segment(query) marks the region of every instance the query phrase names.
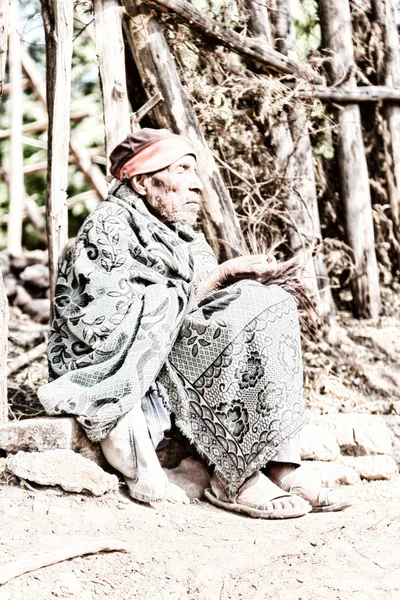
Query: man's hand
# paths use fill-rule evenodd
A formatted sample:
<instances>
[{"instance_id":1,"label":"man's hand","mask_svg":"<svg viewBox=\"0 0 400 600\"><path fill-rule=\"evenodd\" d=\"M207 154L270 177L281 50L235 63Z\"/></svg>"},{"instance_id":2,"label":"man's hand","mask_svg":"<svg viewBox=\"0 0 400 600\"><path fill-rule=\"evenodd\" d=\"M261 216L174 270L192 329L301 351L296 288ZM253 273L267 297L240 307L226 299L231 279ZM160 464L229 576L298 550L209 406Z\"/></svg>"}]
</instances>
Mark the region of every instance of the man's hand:
<instances>
[{"instance_id":1,"label":"man's hand","mask_svg":"<svg viewBox=\"0 0 400 600\"><path fill-rule=\"evenodd\" d=\"M226 261L214 269L203 282L200 283L197 294L197 301L199 302L204 299L207 295L216 289L232 284L243 279L250 279L260 281L269 273L276 270L277 264L275 257L263 254L257 255L245 255Z\"/></svg>"}]
</instances>

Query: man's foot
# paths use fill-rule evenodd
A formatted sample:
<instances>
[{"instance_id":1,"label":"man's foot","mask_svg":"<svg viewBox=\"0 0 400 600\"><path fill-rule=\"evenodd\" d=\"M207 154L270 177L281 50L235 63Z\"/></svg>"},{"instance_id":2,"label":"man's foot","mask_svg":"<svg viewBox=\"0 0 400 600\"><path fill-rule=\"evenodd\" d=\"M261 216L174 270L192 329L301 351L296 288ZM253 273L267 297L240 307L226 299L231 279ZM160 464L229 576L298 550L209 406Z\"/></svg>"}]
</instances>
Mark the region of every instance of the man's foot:
<instances>
[{"instance_id":1,"label":"man's foot","mask_svg":"<svg viewBox=\"0 0 400 600\"><path fill-rule=\"evenodd\" d=\"M301 498L287 493L282 493L282 489L277 486L264 475L257 471L244 483L236 495L231 495L226 492L226 486L218 476L214 475L211 481L211 488L205 491L205 496L211 503L227 510L244 513L255 518L274 519L300 517L310 512L311 508L310 504Z\"/></svg>"},{"instance_id":2,"label":"man's foot","mask_svg":"<svg viewBox=\"0 0 400 600\"><path fill-rule=\"evenodd\" d=\"M340 511L353 505L352 499L343 497L343 493L339 490L335 490L322 487L320 477L309 469L302 466L297 468L293 465L289 463L280 463L271 461L266 467L267 477L283 490L299 497L309 502L312 507L312 512L329 512Z\"/></svg>"}]
</instances>

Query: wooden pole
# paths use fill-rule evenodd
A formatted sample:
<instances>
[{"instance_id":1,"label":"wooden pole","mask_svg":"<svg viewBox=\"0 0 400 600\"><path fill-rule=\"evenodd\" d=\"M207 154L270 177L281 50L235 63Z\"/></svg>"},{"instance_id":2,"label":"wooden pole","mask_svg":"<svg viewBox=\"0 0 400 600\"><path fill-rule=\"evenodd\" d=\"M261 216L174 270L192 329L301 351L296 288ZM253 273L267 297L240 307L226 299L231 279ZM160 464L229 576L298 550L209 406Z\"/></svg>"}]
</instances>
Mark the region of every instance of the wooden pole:
<instances>
[{"instance_id":1,"label":"wooden pole","mask_svg":"<svg viewBox=\"0 0 400 600\"><path fill-rule=\"evenodd\" d=\"M0 272L0 423L5 423L8 419L7 383L7 365L8 343L8 301L5 293L2 274Z\"/></svg>"},{"instance_id":2,"label":"wooden pole","mask_svg":"<svg viewBox=\"0 0 400 600\"><path fill-rule=\"evenodd\" d=\"M107 174L110 168L109 155L115 147L119 143L128 135L130 128L129 109L126 88L126 82L124 48L121 19L121 7L118 0L94 0L96 51L98 59L104 110L105 138L105 145L107 160Z\"/></svg>"},{"instance_id":3,"label":"wooden pole","mask_svg":"<svg viewBox=\"0 0 400 600\"><path fill-rule=\"evenodd\" d=\"M289 126L293 145L293 151L291 155L293 162L294 201L293 214L301 239L294 239L294 250L303 257L305 272L308 276L308 288L314 295L318 312L324 321L333 327L335 310L326 266L322 250L322 239L312 150L309 132L309 120L304 105L300 102L296 102L293 110L288 113ZM272 13L274 19L276 44L279 51L293 60L297 58L295 29L290 10L290 0L273 0L272 5L274 9Z\"/></svg>"},{"instance_id":4,"label":"wooden pole","mask_svg":"<svg viewBox=\"0 0 400 600\"><path fill-rule=\"evenodd\" d=\"M296 61L289 59L259 40L251 40L214 20L186 0L143 0L147 5L159 11L173 14L180 21L215 43L222 45L251 61L255 61L268 68L282 73L300 76L317 83L322 81L320 76L312 72L311 68Z\"/></svg>"},{"instance_id":5,"label":"wooden pole","mask_svg":"<svg viewBox=\"0 0 400 600\"><path fill-rule=\"evenodd\" d=\"M6 63L7 55L8 32L9 12L9 6L10 0L0 0L0 102L3 93L4 83L4 79Z\"/></svg>"},{"instance_id":6,"label":"wooden pole","mask_svg":"<svg viewBox=\"0 0 400 600\"><path fill-rule=\"evenodd\" d=\"M382 101L391 101L396 104L400 104L400 86L392 87L383 85L375 86L368 86L358 87L355 89L345 89L340 86L334 87L314 86L308 90L301 90L295 94L302 98L316 98L326 102L343 103L375 102Z\"/></svg>"},{"instance_id":7,"label":"wooden pole","mask_svg":"<svg viewBox=\"0 0 400 600\"><path fill-rule=\"evenodd\" d=\"M362 131L359 105L349 104L335 112L339 130L337 149L337 155L342 202L344 207L346 231L349 245L353 251L355 271L352 281L353 304L356 315L362 318L377 317L381 308L378 271L374 243L374 234L368 173ZM343 81L342 88L356 89L356 81L352 71L354 60L350 9L348 0L318 0L322 37L322 46L329 50L328 76L332 84Z\"/></svg>"},{"instance_id":8,"label":"wooden pole","mask_svg":"<svg viewBox=\"0 0 400 600\"><path fill-rule=\"evenodd\" d=\"M0 423L5 423L8 419L7 377L8 338L8 302L4 288L3 278L0 272ZM8 30L9 12L9 0L0 0L0 102L2 97L5 70L7 55Z\"/></svg>"},{"instance_id":9,"label":"wooden pole","mask_svg":"<svg viewBox=\"0 0 400 600\"><path fill-rule=\"evenodd\" d=\"M242 251L247 252L246 244L236 216L231 199L199 126L197 119L190 105L181 83L173 58L170 52L160 25L153 12L141 0L124 0L128 17L125 22L125 29L128 42L142 81L143 86L149 98L160 92L165 100L154 107L153 112L160 127L165 127L178 134L186 136L190 141L197 155L198 161L198 173L204 187L202 195L202 209L205 214L204 225L206 236L213 239L220 238ZM225 259L235 255L230 248L221 246L220 257Z\"/></svg>"},{"instance_id":10,"label":"wooden pole","mask_svg":"<svg viewBox=\"0 0 400 600\"><path fill-rule=\"evenodd\" d=\"M68 240L68 222L67 199L66 191L68 182L68 164L70 133L70 124L71 70L73 22L73 3L69 0L41 0L42 10L46 41L47 103L49 124L48 131L48 164L46 194L46 214L49 256L50 286L50 294L51 304L53 308L55 284L58 273L58 259L61 252Z\"/></svg>"},{"instance_id":11,"label":"wooden pole","mask_svg":"<svg viewBox=\"0 0 400 600\"><path fill-rule=\"evenodd\" d=\"M24 205L23 201L24 195L23 162L22 130L23 116L23 93L21 83L22 78L21 59L21 45L18 30L18 0L12 0L10 4L9 58L9 73L11 89L11 132L10 155L9 213L9 219L7 241L7 250L11 253L17 255L22 252L22 228Z\"/></svg>"},{"instance_id":12,"label":"wooden pole","mask_svg":"<svg viewBox=\"0 0 400 600\"><path fill-rule=\"evenodd\" d=\"M71 153L74 155L76 162L79 168L83 173L87 181L95 190L100 200L102 200L107 196L108 188L105 179L101 170L98 166L93 164L91 158L90 154L84 146L78 140L71 132L69 145ZM31 83L34 90L35 94L42 104L45 109L47 109L46 96L46 84L44 79L38 70L35 63L27 52L22 52L22 66Z\"/></svg>"},{"instance_id":13,"label":"wooden pole","mask_svg":"<svg viewBox=\"0 0 400 600\"><path fill-rule=\"evenodd\" d=\"M400 86L400 57L399 36L397 28L396 16L398 9L396 0L372 0L372 7L374 26L377 43L376 53L378 58L377 67L379 82L387 87ZM383 135L388 191L395 234L398 241L400 241L400 106L386 101L382 108L383 122Z\"/></svg>"}]
</instances>

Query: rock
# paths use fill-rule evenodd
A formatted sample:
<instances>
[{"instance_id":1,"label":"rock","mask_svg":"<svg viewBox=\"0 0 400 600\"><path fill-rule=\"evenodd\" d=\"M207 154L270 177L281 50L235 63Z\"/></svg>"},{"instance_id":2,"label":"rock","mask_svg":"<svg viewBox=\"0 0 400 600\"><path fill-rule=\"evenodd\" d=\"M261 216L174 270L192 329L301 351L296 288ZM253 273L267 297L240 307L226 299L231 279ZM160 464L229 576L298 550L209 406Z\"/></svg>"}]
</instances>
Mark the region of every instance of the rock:
<instances>
[{"instance_id":1,"label":"rock","mask_svg":"<svg viewBox=\"0 0 400 600\"><path fill-rule=\"evenodd\" d=\"M14 275L10 273L6 273L3 279L5 292L8 298L9 298L16 295L17 290L17 279Z\"/></svg>"},{"instance_id":2,"label":"rock","mask_svg":"<svg viewBox=\"0 0 400 600\"><path fill-rule=\"evenodd\" d=\"M383 417L378 415L362 414L350 413L352 414L336 414L320 415L310 414L310 423L322 426L328 429L335 437L340 447L342 454L346 454L356 456L375 454L392 454L392 448L389 430Z\"/></svg>"},{"instance_id":3,"label":"rock","mask_svg":"<svg viewBox=\"0 0 400 600\"><path fill-rule=\"evenodd\" d=\"M390 479L399 472L397 465L393 457L388 455L377 455L373 456L349 457L343 457L342 459L344 463L357 471L361 479L372 480L386 480Z\"/></svg>"},{"instance_id":4,"label":"rock","mask_svg":"<svg viewBox=\"0 0 400 600\"><path fill-rule=\"evenodd\" d=\"M337 487L343 485L352 485L359 482L359 476L355 469L340 462L310 461L303 461L302 466L306 469L320 476L323 487Z\"/></svg>"},{"instance_id":5,"label":"rock","mask_svg":"<svg viewBox=\"0 0 400 600\"><path fill-rule=\"evenodd\" d=\"M26 419L19 421L11 421L0 424L0 449L7 453L15 453L20 450L27 451L44 451L52 449L68 449L73 450L102 466L107 464L102 453L99 445L91 443L86 436L83 430L73 417L40 417L38 418Z\"/></svg>"},{"instance_id":6,"label":"rock","mask_svg":"<svg viewBox=\"0 0 400 600\"><path fill-rule=\"evenodd\" d=\"M190 499L199 499L203 497L204 491L210 485L210 477L206 470L200 462L192 457L188 457L181 461L178 467L171 469L164 468L164 470L170 482L182 488Z\"/></svg>"},{"instance_id":7,"label":"rock","mask_svg":"<svg viewBox=\"0 0 400 600\"><path fill-rule=\"evenodd\" d=\"M300 450L302 460L309 460L332 461L336 460L340 454L340 449L336 439L330 431L324 427L317 425L307 424L302 430L300 434Z\"/></svg>"},{"instance_id":8,"label":"rock","mask_svg":"<svg viewBox=\"0 0 400 600\"><path fill-rule=\"evenodd\" d=\"M36 249L38 250L29 251L19 255L14 255L10 254L9 257L11 268L16 271L23 271L27 266L35 264L40 263L47 265L48 263L48 254L47 250L40 250Z\"/></svg>"},{"instance_id":9,"label":"rock","mask_svg":"<svg viewBox=\"0 0 400 600\"><path fill-rule=\"evenodd\" d=\"M389 429L391 437L392 447L392 455L398 466L400 467L400 415L385 415L384 417L386 424Z\"/></svg>"},{"instance_id":10,"label":"rock","mask_svg":"<svg viewBox=\"0 0 400 600\"><path fill-rule=\"evenodd\" d=\"M19 307L22 311L30 316L34 320L40 323L45 323L49 322L50 316L50 300L46 298L32 298L22 285L17 285L16 290L15 305Z\"/></svg>"},{"instance_id":11,"label":"rock","mask_svg":"<svg viewBox=\"0 0 400 600\"><path fill-rule=\"evenodd\" d=\"M107 473L100 467L92 461L85 458L71 450L56 449L43 452L28 452L20 451L16 454L7 457L7 470L19 478L40 484L52 486L59 485L66 491L73 492L89 492L96 496L118 489L118 478L114 475Z\"/></svg>"},{"instance_id":12,"label":"rock","mask_svg":"<svg viewBox=\"0 0 400 600\"><path fill-rule=\"evenodd\" d=\"M27 267L24 270L20 275L20 278L24 283L32 285L37 288L42 289L47 289L49 286L49 271L48 267L43 264L35 264Z\"/></svg>"}]
</instances>

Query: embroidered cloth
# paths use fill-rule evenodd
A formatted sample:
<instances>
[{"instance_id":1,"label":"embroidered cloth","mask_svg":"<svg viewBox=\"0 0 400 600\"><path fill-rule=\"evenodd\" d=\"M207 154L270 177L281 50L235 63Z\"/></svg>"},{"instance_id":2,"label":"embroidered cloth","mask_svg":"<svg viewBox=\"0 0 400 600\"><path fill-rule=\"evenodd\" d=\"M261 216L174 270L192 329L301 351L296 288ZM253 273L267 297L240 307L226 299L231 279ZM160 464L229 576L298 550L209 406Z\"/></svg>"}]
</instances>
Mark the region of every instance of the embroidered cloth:
<instances>
[{"instance_id":1,"label":"embroidered cloth","mask_svg":"<svg viewBox=\"0 0 400 600\"><path fill-rule=\"evenodd\" d=\"M87 218L61 268L56 288L55 315L49 338L49 383L39 389L38 395L46 411L54 415L67 414L75 416L93 441L101 440L124 415L151 390L157 389L168 409L175 414L177 425L230 485L230 491L235 492L249 475L273 457L279 447L299 431L306 421L302 403L302 367L299 329L295 300L277 285L266 286L245 280L213 293L197 306L196 285L218 264L203 235L184 224L165 225L150 213L142 199L124 184L117 181L106 200Z\"/></svg>"}]
</instances>

